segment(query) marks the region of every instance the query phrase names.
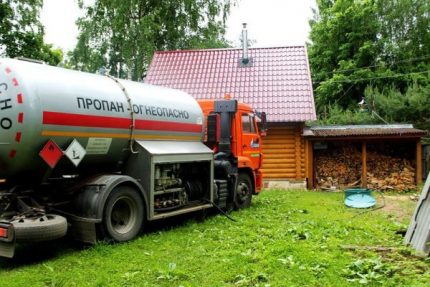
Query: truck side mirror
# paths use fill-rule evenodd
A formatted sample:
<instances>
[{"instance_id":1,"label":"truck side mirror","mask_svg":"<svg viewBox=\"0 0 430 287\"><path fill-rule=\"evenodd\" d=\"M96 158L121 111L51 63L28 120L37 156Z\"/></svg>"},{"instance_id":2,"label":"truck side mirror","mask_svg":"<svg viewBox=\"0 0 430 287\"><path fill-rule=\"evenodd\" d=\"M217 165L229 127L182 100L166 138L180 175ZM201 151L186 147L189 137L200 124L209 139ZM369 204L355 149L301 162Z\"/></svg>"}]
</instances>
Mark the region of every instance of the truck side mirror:
<instances>
[{"instance_id":1,"label":"truck side mirror","mask_svg":"<svg viewBox=\"0 0 430 287\"><path fill-rule=\"evenodd\" d=\"M266 113L264 112L258 112L256 113L260 120L259 126L260 136L266 136L267 134L268 127L267 126L267 122Z\"/></svg>"}]
</instances>

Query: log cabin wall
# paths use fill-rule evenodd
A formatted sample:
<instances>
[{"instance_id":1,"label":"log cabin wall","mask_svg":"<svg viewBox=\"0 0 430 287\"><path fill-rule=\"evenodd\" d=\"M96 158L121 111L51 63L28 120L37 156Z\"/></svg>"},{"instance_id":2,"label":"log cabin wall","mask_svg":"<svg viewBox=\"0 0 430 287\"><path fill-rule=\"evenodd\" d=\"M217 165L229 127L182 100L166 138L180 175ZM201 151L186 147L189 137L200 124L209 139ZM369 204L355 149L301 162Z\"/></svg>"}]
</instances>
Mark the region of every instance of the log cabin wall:
<instances>
[{"instance_id":1,"label":"log cabin wall","mask_svg":"<svg viewBox=\"0 0 430 287\"><path fill-rule=\"evenodd\" d=\"M276 180L301 180L306 177L305 173L306 169L305 160L305 142L303 136L303 123L295 123L273 124L269 123L267 136L263 138L263 173L265 181Z\"/></svg>"}]
</instances>

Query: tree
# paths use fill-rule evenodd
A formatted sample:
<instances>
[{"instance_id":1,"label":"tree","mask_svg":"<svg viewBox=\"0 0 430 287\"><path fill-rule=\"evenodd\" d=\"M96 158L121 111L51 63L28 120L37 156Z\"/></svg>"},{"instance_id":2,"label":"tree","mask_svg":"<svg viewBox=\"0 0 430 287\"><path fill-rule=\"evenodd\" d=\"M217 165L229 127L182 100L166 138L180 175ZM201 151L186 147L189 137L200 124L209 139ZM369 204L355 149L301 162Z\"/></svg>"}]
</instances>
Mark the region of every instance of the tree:
<instances>
[{"instance_id":1,"label":"tree","mask_svg":"<svg viewBox=\"0 0 430 287\"><path fill-rule=\"evenodd\" d=\"M214 48L225 47L227 43L223 36L225 32L225 21L232 4L231 0L175 0L167 1L145 0L96 0L93 6L83 7L83 2L80 0L80 6L86 10L86 15L77 21L80 32L76 48L70 54L70 64L75 68L86 71L95 72L104 66L112 75L137 80L142 78L155 50L171 50L209 47Z\"/></svg>"},{"instance_id":2,"label":"tree","mask_svg":"<svg viewBox=\"0 0 430 287\"><path fill-rule=\"evenodd\" d=\"M41 60L53 65L57 65L62 59L63 55L61 49L53 49L51 45L44 43L43 39L44 33L43 27L39 20L39 12L43 4L42 0L1 0L0 5L0 56L15 57L23 57Z\"/></svg>"},{"instance_id":3,"label":"tree","mask_svg":"<svg viewBox=\"0 0 430 287\"><path fill-rule=\"evenodd\" d=\"M414 123L417 128L430 130L430 85L420 85L415 82L407 88L405 92L400 92L397 88L390 87L382 91L370 86L365 91L367 101L370 110L376 112L387 121L401 123Z\"/></svg>"},{"instance_id":4,"label":"tree","mask_svg":"<svg viewBox=\"0 0 430 287\"><path fill-rule=\"evenodd\" d=\"M321 0L317 2L319 11L314 13L314 18L311 22L311 37L312 43L309 44L309 54L314 84L317 108L319 115L328 106L335 105L344 111L357 109L357 104L365 94L367 101L372 103L370 110L384 116L391 122L410 122L419 124L427 121L423 113L418 111L418 106L410 104L413 98L412 94L428 91L430 83L430 2L426 0ZM404 105L401 109L394 109L404 114L400 117L396 117L389 111L395 104ZM430 110L430 105L429 101L423 101L426 110ZM333 110L336 116L339 119L339 109Z\"/></svg>"},{"instance_id":5,"label":"tree","mask_svg":"<svg viewBox=\"0 0 430 287\"><path fill-rule=\"evenodd\" d=\"M360 1L348 0L328 1L319 1L319 12L311 22L311 32L310 36L312 43L309 48L309 54L313 80L316 82L316 101L319 112L324 105L337 104L345 108L357 103L362 96L361 92L366 87L362 82L354 85L351 79L372 76L372 69L359 69L357 68L372 66L378 52L377 37L378 23L376 17L374 1Z\"/></svg>"}]
</instances>

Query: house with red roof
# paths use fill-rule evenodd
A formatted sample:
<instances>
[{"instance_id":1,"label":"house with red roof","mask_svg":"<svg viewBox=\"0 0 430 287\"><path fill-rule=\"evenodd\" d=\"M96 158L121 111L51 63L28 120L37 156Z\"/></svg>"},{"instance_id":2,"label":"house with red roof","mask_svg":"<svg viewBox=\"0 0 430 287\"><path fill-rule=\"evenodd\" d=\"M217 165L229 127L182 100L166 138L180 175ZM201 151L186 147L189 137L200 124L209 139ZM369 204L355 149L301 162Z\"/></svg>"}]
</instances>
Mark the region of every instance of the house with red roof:
<instances>
[{"instance_id":1,"label":"house with red roof","mask_svg":"<svg viewBox=\"0 0 430 287\"><path fill-rule=\"evenodd\" d=\"M249 104L256 110L266 112L269 125L268 135L263 139L263 146L264 158L263 171L265 180L283 182L297 182L304 185L308 174L307 165L307 144L303 137L303 130L305 122L315 120L316 116L308 58L305 46L291 46L287 47L263 48L251 48L246 50L246 58L242 49L219 49L176 51L164 51L156 52L148 70L145 82L147 83L179 89L187 92L197 99L222 99L227 93L233 98Z\"/></svg>"}]
</instances>

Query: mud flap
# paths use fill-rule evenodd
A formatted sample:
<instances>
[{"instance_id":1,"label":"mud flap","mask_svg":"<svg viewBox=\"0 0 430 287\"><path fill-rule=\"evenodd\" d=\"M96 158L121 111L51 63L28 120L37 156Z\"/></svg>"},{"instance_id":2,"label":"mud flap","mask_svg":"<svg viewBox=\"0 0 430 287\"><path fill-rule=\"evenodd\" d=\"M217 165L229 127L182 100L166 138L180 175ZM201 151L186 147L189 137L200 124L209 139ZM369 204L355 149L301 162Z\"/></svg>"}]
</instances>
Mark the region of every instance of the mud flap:
<instances>
[{"instance_id":1,"label":"mud flap","mask_svg":"<svg viewBox=\"0 0 430 287\"><path fill-rule=\"evenodd\" d=\"M14 256L16 243L15 232L13 225L9 223L4 222L0 222L0 227L2 230L6 230L6 232L4 237L0 237L0 256L3 257L11 258Z\"/></svg>"},{"instance_id":2,"label":"mud flap","mask_svg":"<svg viewBox=\"0 0 430 287\"><path fill-rule=\"evenodd\" d=\"M87 243L92 244L96 243L97 239L96 223L94 222L79 220L72 220L72 225L70 231L71 235L74 240L76 240Z\"/></svg>"}]
</instances>

